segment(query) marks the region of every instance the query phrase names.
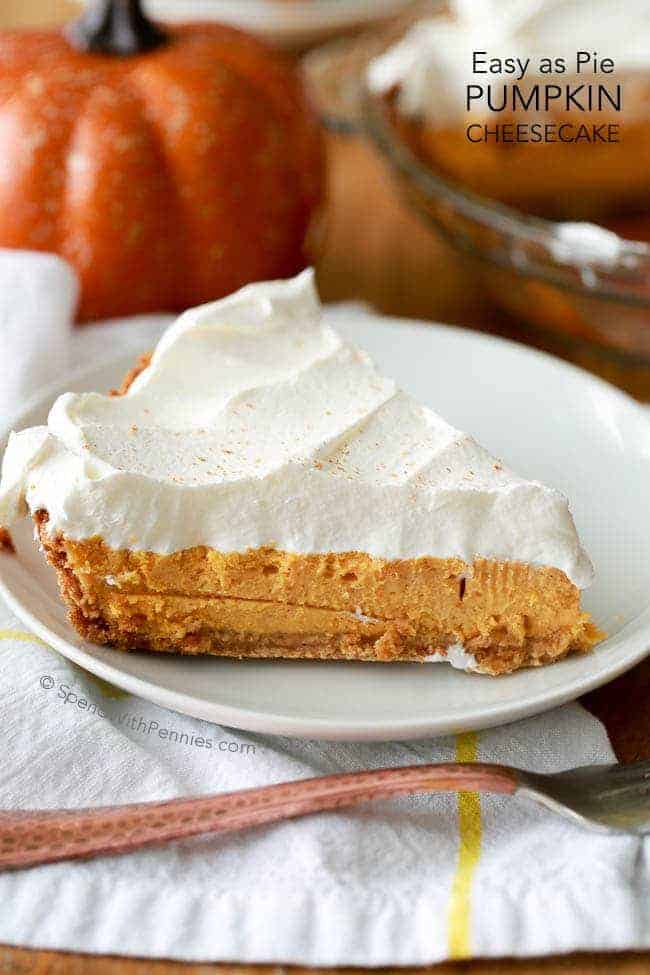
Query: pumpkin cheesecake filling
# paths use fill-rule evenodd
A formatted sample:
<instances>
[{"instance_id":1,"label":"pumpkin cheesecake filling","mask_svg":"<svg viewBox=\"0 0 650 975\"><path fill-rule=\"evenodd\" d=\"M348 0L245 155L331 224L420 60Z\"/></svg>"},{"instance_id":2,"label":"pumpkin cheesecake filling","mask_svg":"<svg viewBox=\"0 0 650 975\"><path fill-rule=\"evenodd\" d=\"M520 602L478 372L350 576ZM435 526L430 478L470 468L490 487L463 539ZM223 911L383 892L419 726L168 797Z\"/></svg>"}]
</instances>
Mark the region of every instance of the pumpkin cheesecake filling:
<instances>
[{"instance_id":1,"label":"pumpkin cheesecake filling","mask_svg":"<svg viewBox=\"0 0 650 975\"><path fill-rule=\"evenodd\" d=\"M7 524L30 512L43 549L54 569L74 627L85 639L121 649L224 656L439 662L496 675L587 651L601 636L580 605L580 590L591 581L592 567L580 543L565 499L554 490L516 476L469 437L405 395L376 371L366 356L323 325L310 273L290 281L251 285L230 298L185 314L165 333L154 353L130 371L118 395L66 394L53 406L47 426L12 436L5 458L0 493L0 522Z\"/></svg>"},{"instance_id":2,"label":"pumpkin cheesecake filling","mask_svg":"<svg viewBox=\"0 0 650 975\"><path fill-rule=\"evenodd\" d=\"M38 512L35 519L46 556L57 572L60 588L78 632L94 643L109 643L119 648L243 657L274 657L423 662L436 654L444 661L450 647L462 647L466 652L462 662L467 669L496 675L524 666L536 666L561 658L572 650L587 652L599 634L580 606L580 593L559 570L479 559L470 566L457 559L380 560L357 552L304 556L268 548L242 553L223 553L200 547L169 555L108 548L99 538L76 542L47 534L47 514Z\"/></svg>"}]
</instances>

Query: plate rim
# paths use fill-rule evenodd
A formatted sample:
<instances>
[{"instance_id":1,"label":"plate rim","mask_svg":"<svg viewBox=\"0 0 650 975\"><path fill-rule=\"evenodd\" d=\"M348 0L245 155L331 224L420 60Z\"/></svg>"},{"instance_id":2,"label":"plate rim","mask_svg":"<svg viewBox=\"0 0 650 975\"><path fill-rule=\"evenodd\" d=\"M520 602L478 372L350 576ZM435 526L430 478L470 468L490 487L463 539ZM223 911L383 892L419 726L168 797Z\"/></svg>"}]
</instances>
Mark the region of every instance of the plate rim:
<instances>
[{"instance_id":1,"label":"plate rim","mask_svg":"<svg viewBox=\"0 0 650 975\"><path fill-rule=\"evenodd\" d=\"M295 737L345 741L382 741L441 736L504 725L551 710L611 681L634 666L650 653L650 606L629 622L612 638L624 646L615 647L621 656L614 661L603 663L591 673L577 675L563 685L514 702L471 705L463 717L395 718L372 722L315 717L308 718L217 703L162 686L149 678L137 677L95 657L80 645L74 629L70 629L78 644L62 638L25 605L4 575L5 559L15 559L14 553L1 552L0 557L0 593L14 614L39 638L66 658L93 674L132 694L174 711L224 726L254 732ZM414 319L378 315L382 324L448 334L452 332L463 340L507 347L532 358L545 360L545 365L571 374L573 378L601 390L645 422L650 423L641 403L607 381L573 364L514 340L475 331L468 328ZM83 383L98 373L129 366L138 356L136 349L104 361L79 367L39 390L4 422L0 431L0 448L11 430L26 424L31 413L45 407L71 383ZM623 652L628 641L633 644L627 652Z\"/></svg>"}]
</instances>

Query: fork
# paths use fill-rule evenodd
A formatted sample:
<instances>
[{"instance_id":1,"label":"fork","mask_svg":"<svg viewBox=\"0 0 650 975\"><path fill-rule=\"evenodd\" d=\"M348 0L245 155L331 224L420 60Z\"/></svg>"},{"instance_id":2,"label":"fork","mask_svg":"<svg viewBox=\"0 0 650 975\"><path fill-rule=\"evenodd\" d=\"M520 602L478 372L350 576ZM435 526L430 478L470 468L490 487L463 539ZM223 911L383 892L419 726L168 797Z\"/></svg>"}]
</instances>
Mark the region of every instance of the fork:
<instances>
[{"instance_id":1,"label":"fork","mask_svg":"<svg viewBox=\"0 0 650 975\"><path fill-rule=\"evenodd\" d=\"M210 796L116 806L62 810L28 810L0 811L0 869L21 868L61 860L129 852L139 848L201 834L228 832L373 800L408 794L465 791L527 797L579 825L611 833L650 834L650 760L627 765L593 765L553 774L541 774L499 765L479 763L454 763L419 765L331 775Z\"/></svg>"}]
</instances>

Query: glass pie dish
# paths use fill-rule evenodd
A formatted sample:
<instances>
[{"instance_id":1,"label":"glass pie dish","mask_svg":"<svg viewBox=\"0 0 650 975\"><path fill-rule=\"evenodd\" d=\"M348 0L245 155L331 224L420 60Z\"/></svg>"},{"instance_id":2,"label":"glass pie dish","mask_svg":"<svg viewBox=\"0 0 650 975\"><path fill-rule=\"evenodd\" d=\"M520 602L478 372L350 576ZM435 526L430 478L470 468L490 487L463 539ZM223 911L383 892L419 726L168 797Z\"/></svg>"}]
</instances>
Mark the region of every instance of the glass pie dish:
<instances>
[{"instance_id":1,"label":"glass pie dish","mask_svg":"<svg viewBox=\"0 0 650 975\"><path fill-rule=\"evenodd\" d=\"M363 134L372 141L397 179L404 197L428 225L463 255L467 273L478 277L487 299L514 319L548 338L554 352L569 344L572 358L620 382L620 367L627 371L624 384L642 398L650 398L650 243L628 239L608 228L594 224L549 219L530 214L472 191L419 154L400 123L391 98L373 93L365 82L368 63L392 43L404 28L403 22L388 33L332 43L311 53L304 61L308 81L325 124L334 131ZM647 233L642 219L627 223Z\"/></svg>"}]
</instances>

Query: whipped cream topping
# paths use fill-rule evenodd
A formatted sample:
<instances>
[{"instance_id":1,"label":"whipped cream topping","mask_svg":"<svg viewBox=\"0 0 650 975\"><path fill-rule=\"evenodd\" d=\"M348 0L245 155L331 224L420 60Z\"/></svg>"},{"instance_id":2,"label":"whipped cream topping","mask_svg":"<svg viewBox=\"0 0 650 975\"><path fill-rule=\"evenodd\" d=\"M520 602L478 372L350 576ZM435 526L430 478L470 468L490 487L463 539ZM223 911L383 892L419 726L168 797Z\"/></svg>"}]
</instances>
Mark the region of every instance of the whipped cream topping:
<instances>
[{"instance_id":1,"label":"whipped cream topping","mask_svg":"<svg viewBox=\"0 0 650 975\"><path fill-rule=\"evenodd\" d=\"M557 261L567 263L595 264L605 268L613 268L618 264L628 243L614 233L594 224L583 222L565 222L555 225L549 246L553 256Z\"/></svg>"},{"instance_id":2,"label":"whipped cream topping","mask_svg":"<svg viewBox=\"0 0 650 975\"><path fill-rule=\"evenodd\" d=\"M485 51L490 58L532 58L527 79L535 77L535 63L542 57L564 57L571 73L578 50L597 52L601 58L611 57L616 63L616 75L582 74L582 80L601 82L616 78L623 72L648 72L650 65L650 0L626 0L626 4L614 4L609 0L457 0L448 4L448 12L416 23L400 41L370 63L367 73L367 84L374 93L384 93L399 85L399 108L409 117L421 116L441 123L461 117L465 111L465 89L468 84L518 80L515 75L472 75L472 55L473 51ZM626 118L630 113L632 102L630 88L626 88ZM541 80L554 83L558 76L544 75ZM648 111L643 100L639 102L640 111Z\"/></svg>"},{"instance_id":3,"label":"whipped cream topping","mask_svg":"<svg viewBox=\"0 0 650 975\"><path fill-rule=\"evenodd\" d=\"M78 540L100 535L110 547L168 553L199 545L240 552L266 545L297 553L361 551L380 558L457 557L469 562L478 556L556 567L582 588L591 583L592 567L579 543L566 500L557 491L514 475L473 440L418 403L377 372L366 353L348 343L324 323L310 270L292 280L249 285L230 297L186 312L163 334L150 363L121 398L94 393L61 395L54 403L46 425L11 435L4 459L0 487L0 523L7 526L28 511L48 510L48 530Z\"/></svg>"}]
</instances>

